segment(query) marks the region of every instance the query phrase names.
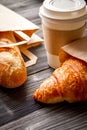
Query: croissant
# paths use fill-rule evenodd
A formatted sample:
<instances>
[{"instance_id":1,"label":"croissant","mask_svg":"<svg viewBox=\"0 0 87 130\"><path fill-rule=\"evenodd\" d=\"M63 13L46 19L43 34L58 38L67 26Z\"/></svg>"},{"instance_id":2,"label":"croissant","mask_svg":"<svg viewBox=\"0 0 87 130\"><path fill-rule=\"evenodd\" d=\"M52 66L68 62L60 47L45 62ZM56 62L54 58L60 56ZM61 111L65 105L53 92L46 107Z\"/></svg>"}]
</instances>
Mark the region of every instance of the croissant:
<instances>
[{"instance_id":1,"label":"croissant","mask_svg":"<svg viewBox=\"0 0 87 130\"><path fill-rule=\"evenodd\" d=\"M85 101L87 100L87 64L84 62L78 59L71 57L65 61L59 68L54 71L50 77L46 79L34 93L33 95L34 99L38 101L43 103L50 104L66 101L70 103L74 102Z\"/></svg>"}]
</instances>

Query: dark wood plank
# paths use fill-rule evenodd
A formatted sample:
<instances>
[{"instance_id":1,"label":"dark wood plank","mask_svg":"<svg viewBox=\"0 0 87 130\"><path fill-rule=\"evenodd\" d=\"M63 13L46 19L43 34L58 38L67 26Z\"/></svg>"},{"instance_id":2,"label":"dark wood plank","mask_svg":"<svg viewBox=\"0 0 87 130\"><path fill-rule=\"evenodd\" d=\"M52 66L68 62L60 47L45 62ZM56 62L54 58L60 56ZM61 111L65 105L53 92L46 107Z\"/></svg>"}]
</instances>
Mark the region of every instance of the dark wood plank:
<instances>
[{"instance_id":1,"label":"dark wood plank","mask_svg":"<svg viewBox=\"0 0 87 130\"><path fill-rule=\"evenodd\" d=\"M34 101L32 96L34 91L35 91L44 79L51 75L52 71L53 70L48 69L47 70L39 72L40 73L36 73L33 75L28 76L28 78L25 84L19 88L18 88L11 90L3 88L0 89L0 125L3 125L11 121L15 120L24 116L33 112L42 108L43 106L42 104L42 106Z\"/></svg>"},{"instance_id":2,"label":"dark wood plank","mask_svg":"<svg viewBox=\"0 0 87 130\"><path fill-rule=\"evenodd\" d=\"M69 104L65 102L64 103L60 103L55 105L50 105L43 107L41 108L43 109L40 109L29 114L23 118L20 118L20 119L10 123L10 125L7 124L0 128L4 128L2 130L6 128L9 129L14 128L16 130L27 130L25 129L32 130L52 130L50 129L55 130L86 130L87 128L87 111L85 109L87 106L87 102L83 103ZM41 104L40 106L42 106Z\"/></svg>"}]
</instances>

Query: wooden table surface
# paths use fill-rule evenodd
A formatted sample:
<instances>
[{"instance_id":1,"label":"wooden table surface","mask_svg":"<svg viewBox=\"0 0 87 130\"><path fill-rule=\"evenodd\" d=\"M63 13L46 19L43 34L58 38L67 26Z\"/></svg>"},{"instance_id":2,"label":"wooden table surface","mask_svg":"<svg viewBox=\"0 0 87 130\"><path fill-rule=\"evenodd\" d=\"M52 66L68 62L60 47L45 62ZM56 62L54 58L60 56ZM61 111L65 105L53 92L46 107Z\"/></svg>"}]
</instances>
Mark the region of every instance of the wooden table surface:
<instances>
[{"instance_id":1,"label":"wooden table surface","mask_svg":"<svg viewBox=\"0 0 87 130\"><path fill-rule=\"evenodd\" d=\"M30 48L30 51L34 53L38 58L37 64L27 68L28 76L27 80L24 85L19 88L11 90L2 88L0 88L0 130L87 130L87 102L81 103L76 103L70 104L66 102L56 104L52 105L46 105L35 102L33 98L32 97L33 92L35 91L42 82L45 79L49 76L50 76L53 71L53 69L48 66L47 61L46 53L45 51L44 44L42 44L36 47ZM2 4L16 12L28 19L40 27L39 31L37 31L37 34L43 39L43 35L41 25L41 21L39 15L39 8L42 4L42 0L0 0L0 4Z\"/></svg>"}]
</instances>

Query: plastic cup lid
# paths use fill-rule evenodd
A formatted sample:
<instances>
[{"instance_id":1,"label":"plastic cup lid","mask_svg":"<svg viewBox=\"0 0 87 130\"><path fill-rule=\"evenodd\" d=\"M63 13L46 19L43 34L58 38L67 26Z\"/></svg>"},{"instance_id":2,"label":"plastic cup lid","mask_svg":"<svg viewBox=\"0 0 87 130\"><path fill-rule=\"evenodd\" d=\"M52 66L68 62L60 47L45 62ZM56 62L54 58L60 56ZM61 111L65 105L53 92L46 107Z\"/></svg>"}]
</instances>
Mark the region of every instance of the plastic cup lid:
<instances>
[{"instance_id":1,"label":"plastic cup lid","mask_svg":"<svg viewBox=\"0 0 87 130\"><path fill-rule=\"evenodd\" d=\"M45 0L43 3L43 4L40 9L40 14L45 17L52 19L59 20L68 20L68 21L77 19L79 20L83 20L87 18L87 14L86 3L84 0Z\"/></svg>"},{"instance_id":2,"label":"plastic cup lid","mask_svg":"<svg viewBox=\"0 0 87 130\"><path fill-rule=\"evenodd\" d=\"M44 7L50 10L63 12L67 12L76 11L81 9L85 7L86 6L86 2L83 0L45 0L43 4L44 4Z\"/></svg>"}]
</instances>

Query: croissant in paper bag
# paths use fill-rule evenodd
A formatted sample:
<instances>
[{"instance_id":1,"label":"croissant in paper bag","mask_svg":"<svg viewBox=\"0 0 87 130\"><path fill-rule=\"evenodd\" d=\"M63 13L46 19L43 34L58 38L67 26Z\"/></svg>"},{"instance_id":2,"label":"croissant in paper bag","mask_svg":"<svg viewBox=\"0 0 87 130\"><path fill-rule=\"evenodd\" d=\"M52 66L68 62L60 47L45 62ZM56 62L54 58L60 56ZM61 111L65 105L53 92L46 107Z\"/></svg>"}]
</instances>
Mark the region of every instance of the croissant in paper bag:
<instances>
[{"instance_id":1,"label":"croissant in paper bag","mask_svg":"<svg viewBox=\"0 0 87 130\"><path fill-rule=\"evenodd\" d=\"M34 95L33 95L35 100L45 103L55 103L64 101L73 102L86 101L87 99L87 64L84 62L80 60L74 58L70 58L66 60L62 65L62 66L55 70L52 75L41 84L39 88L35 91Z\"/></svg>"}]
</instances>

